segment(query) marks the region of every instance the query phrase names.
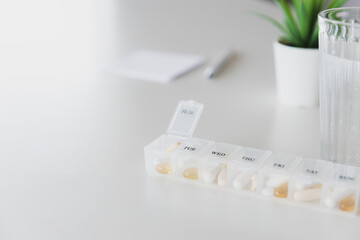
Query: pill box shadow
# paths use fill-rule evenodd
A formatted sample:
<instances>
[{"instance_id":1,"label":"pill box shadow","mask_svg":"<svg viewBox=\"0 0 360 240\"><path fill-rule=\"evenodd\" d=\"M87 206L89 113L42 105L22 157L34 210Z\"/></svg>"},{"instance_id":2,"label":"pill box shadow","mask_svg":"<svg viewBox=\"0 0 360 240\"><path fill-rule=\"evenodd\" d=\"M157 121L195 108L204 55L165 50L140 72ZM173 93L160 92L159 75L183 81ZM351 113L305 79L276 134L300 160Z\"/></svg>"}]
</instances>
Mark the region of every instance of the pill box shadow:
<instances>
[{"instance_id":1,"label":"pill box shadow","mask_svg":"<svg viewBox=\"0 0 360 240\"><path fill-rule=\"evenodd\" d=\"M234 202L234 198L235 199L239 200L238 196L233 196L233 192L220 189L216 189L216 187L208 186L197 184L180 181L176 179L170 179L166 176L158 176L148 175L146 181L146 196L148 204L154 206L161 204L171 205L176 206L193 206L195 201L199 203L200 207L209 205L214 204L218 204L225 205L223 204Z\"/></svg>"},{"instance_id":2,"label":"pill box shadow","mask_svg":"<svg viewBox=\"0 0 360 240\"><path fill-rule=\"evenodd\" d=\"M156 176L148 175L146 181L146 204L149 209L162 209L167 208L171 212L176 208L175 212L179 213L178 209L185 209L194 207L201 212L207 212L215 214L219 213L235 215L249 214L261 218L267 211L270 214L278 214L280 212L284 211L283 203L266 199L250 194L239 193L224 189L220 189L215 186L208 186L179 181L174 179L169 179L165 176Z\"/></svg>"},{"instance_id":3,"label":"pill box shadow","mask_svg":"<svg viewBox=\"0 0 360 240\"><path fill-rule=\"evenodd\" d=\"M337 219L342 216L344 216L343 220L355 218L354 216L343 214L326 209L318 208L311 205L293 202L261 196L250 193L236 192L224 189L220 189L214 186L208 186L179 181L174 179L170 179L165 176L156 176L148 175L146 181L146 203L148 211L158 214L160 211L163 214L174 214L181 216L189 213L189 209L194 209L210 217L225 215L238 216L241 220L241 215L248 214L259 221L265 216L278 216L277 221L284 221L281 219L293 219L295 215L300 219L307 219L310 221L317 218L320 224L326 224L329 219Z\"/></svg>"}]
</instances>

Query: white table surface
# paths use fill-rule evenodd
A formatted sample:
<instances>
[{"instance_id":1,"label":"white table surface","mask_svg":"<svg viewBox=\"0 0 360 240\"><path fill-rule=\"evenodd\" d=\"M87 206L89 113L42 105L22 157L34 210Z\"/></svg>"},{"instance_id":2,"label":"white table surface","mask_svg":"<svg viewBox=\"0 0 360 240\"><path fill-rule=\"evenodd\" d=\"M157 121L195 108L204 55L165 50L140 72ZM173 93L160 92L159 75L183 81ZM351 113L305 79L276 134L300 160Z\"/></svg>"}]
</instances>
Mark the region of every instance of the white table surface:
<instances>
[{"instance_id":1,"label":"white table surface","mask_svg":"<svg viewBox=\"0 0 360 240\"><path fill-rule=\"evenodd\" d=\"M1 23L4 28L0 49L0 146L0 240L24 239L28 240L57 239L259 239L360 239L360 218L345 216L330 212L302 207L180 182L159 177L147 176L144 167L143 147L165 132L178 101L192 99L205 104L205 109L195 133L196 137L311 157L319 157L319 109L294 108L277 105L276 99L272 49L272 41L278 36L275 28L262 20L247 14L245 10L257 10L279 16L280 10L266 2L247 0L196 0L170 1L166 0L138 1L49 1L36 0L29 3L23 0L23 8L12 2L0 13L11 25ZM199 54L209 59L228 46L233 46L240 55L219 78L207 82L202 78L203 67L169 84L164 85L109 76L100 71L123 53L139 48L145 48Z\"/></svg>"}]
</instances>

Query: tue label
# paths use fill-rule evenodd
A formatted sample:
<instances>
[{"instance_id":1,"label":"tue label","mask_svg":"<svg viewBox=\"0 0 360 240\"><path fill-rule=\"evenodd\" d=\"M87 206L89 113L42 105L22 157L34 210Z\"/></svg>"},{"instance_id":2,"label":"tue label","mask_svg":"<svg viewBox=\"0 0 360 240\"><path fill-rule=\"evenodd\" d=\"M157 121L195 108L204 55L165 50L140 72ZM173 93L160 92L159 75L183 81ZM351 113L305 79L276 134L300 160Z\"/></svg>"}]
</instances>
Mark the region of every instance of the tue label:
<instances>
[{"instance_id":1,"label":"tue label","mask_svg":"<svg viewBox=\"0 0 360 240\"><path fill-rule=\"evenodd\" d=\"M188 146L184 146L183 150L193 152L195 152L197 148L196 147Z\"/></svg>"}]
</instances>

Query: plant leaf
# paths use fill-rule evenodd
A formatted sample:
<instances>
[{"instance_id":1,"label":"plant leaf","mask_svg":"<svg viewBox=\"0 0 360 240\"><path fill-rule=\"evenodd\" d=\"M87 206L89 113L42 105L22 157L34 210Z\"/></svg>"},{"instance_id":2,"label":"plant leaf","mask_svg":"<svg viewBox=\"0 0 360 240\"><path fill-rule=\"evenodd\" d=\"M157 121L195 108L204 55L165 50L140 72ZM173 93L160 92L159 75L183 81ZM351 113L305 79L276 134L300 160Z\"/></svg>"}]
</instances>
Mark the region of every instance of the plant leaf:
<instances>
[{"instance_id":1,"label":"plant leaf","mask_svg":"<svg viewBox=\"0 0 360 240\"><path fill-rule=\"evenodd\" d=\"M346 0L330 0L326 8L336 8L340 7L348 1Z\"/></svg>"},{"instance_id":2,"label":"plant leaf","mask_svg":"<svg viewBox=\"0 0 360 240\"><path fill-rule=\"evenodd\" d=\"M312 33L311 38L309 44L309 48L317 48L318 46L318 27L316 27Z\"/></svg>"},{"instance_id":3,"label":"plant leaf","mask_svg":"<svg viewBox=\"0 0 360 240\"><path fill-rule=\"evenodd\" d=\"M269 22L278 28L282 33L287 34L287 29L283 25L273 18L261 13L253 12L251 12L251 13L260 17Z\"/></svg>"},{"instance_id":4,"label":"plant leaf","mask_svg":"<svg viewBox=\"0 0 360 240\"><path fill-rule=\"evenodd\" d=\"M297 19L299 26L299 30L301 37L304 41L306 41L308 32L308 22L309 18L308 18L304 8L304 2L302 1L296 0L292 0L293 6L296 13Z\"/></svg>"},{"instance_id":5,"label":"plant leaf","mask_svg":"<svg viewBox=\"0 0 360 240\"><path fill-rule=\"evenodd\" d=\"M294 35L294 37L301 39L301 37L300 30L299 30L297 22L296 22L291 9L288 3L284 0L276 0L276 3L279 5L283 12L285 16L285 25L289 28L289 32Z\"/></svg>"},{"instance_id":6,"label":"plant leaf","mask_svg":"<svg viewBox=\"0 0 360 240\"><path fill-rule=\"evenodd\" d=\"M283 35L279 40L281 40L286 44L293 46L308 48L318 48L318 15L322 10L330 8L338 8L348 1L346 0L275 0L277 4L281 9L284 15L284 19L281 23L270 17L262 14L257 13L255 14L271 23L281 31Z\"/></svg>"}]
</instances>

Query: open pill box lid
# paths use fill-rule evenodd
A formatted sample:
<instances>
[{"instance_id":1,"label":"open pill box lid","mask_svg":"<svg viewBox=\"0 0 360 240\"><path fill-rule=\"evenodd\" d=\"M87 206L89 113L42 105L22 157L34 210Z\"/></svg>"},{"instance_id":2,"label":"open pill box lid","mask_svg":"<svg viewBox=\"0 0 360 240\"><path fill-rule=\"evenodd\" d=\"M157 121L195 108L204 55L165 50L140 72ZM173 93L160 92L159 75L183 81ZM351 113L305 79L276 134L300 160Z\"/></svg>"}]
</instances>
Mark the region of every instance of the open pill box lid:
<instances>
[{"instance_id":1,"label":"open pill box lid","mask_svg":"<svg viewBox=\"0 0 360 240\"><path fill-rule=\"evenodd\" d=\"M194 101L190 100L188 101L180 101L175 112L175 113L167 130L167 134L174 135L186 138L191 137L196 127L204 107L204 105Z\"/></svg>"}]
</instances>

